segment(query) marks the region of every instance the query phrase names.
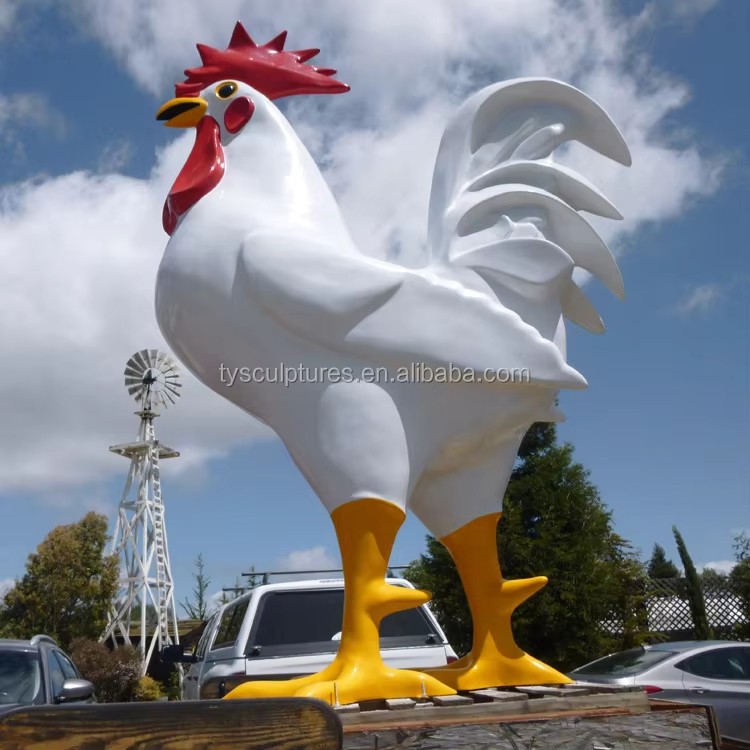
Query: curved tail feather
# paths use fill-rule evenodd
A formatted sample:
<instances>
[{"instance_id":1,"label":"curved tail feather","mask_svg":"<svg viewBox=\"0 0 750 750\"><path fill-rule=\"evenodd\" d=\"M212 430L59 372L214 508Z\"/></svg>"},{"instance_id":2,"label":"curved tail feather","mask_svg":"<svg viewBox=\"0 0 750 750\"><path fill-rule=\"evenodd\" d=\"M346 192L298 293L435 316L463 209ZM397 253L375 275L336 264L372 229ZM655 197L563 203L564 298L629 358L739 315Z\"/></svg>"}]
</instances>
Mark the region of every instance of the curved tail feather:
<instances>
[{"instance_id":1,"label":"curved tail feather","mask_svg":"<svg viewBox=\"0 0 750 750\"><path fill-rule=\"evenodd\" d=\"M468 99L451 120L442 139L433 179L427 231L434 265L456 265L472 268L485 278L489 276L518 293L533 296L531 290L554 283L564 317L591 331L603 331L603 323L591 304L572 279L572 268L577 266L590 272L621 299L625 291L618 266L608 247L578 211L621 220L621 214L600 191L577 172L551 161L554 150L567 141L576 141L626 166L632 161L624 139L606 112L594 101L572 86L548 79L521 79L489 86Z\"/></svg>"}]
</instances>

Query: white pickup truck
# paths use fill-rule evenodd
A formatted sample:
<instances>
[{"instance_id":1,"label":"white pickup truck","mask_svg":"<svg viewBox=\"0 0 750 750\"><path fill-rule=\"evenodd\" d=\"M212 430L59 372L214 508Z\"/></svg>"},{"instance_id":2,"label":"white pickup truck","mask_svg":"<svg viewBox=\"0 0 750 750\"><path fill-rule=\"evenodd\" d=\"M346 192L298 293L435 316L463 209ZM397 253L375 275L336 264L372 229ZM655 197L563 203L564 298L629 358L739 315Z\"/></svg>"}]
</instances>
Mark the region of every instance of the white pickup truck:
<instances>
[{"instance_id":1,"label":"white pickup truck","mask_svg":"<svg viewBox=\"0 0 750 750\"><path fill-rule=\"evenodd\" d=\"M239 684L248 680L287 679L320 671L333 660L338 648L343 614L344 583L342 579L324 579L259 585L220 608L209 620L193 654L185 654L181 646L167 647L162 654L163 661L182 662L190 665L183 682L182 700L212 699L221 698ZM442 666L458 659L429 608L424 606L389 615L381 622L381 652L386 663L396 668L422 668ZM390 584L414 588L408 581L398 578L387 578Z\"/></svg>"}]
</instances>

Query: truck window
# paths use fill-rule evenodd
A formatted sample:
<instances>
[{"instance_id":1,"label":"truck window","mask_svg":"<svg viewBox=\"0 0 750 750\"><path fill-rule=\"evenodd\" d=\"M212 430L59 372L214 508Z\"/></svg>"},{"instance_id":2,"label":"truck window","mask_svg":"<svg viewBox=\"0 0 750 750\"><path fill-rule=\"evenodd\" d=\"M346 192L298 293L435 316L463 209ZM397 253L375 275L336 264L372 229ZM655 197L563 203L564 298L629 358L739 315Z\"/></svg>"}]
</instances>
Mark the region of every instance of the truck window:
<instances>
[{"instance_id":1,"label":"truck window","mask_svg":"<svg viewBox=\"0 0 750 750\"><path fill-rule=\"evenodd\" d=\"M205 655L212 632L215 625L218 614L214 614L207 622L198 642L195 653L198 660L202 661Z\"/></svg>"},{"instance_id":2,"label":"truck window","mask_svg":"<svg viewBox=\"0 0 750 750\"><path fill-rule=\"evenodd\" d=\"M246 600L227 607L221 617L221 621L214 640L211 650L232 646L237 639L248 607L249 600Z\"/></svg>"},{"instance_id":3,"label":"truck window","mask_svg":"<svg viewBox=\"0 0 750 750\"><path fill-rule=\"evenodd\" d=\"M317 653L336 652L340 642L332 638L341 631L343 616L343 590L339 589L269 592L261 598L246 648L246 654L250 656L278 656ZM426 646L432 634L435 644L440 645L441 641L420 609L414 609L389 615L381 624L381 648L417 646Z\"/></svg>"}]
</instances>

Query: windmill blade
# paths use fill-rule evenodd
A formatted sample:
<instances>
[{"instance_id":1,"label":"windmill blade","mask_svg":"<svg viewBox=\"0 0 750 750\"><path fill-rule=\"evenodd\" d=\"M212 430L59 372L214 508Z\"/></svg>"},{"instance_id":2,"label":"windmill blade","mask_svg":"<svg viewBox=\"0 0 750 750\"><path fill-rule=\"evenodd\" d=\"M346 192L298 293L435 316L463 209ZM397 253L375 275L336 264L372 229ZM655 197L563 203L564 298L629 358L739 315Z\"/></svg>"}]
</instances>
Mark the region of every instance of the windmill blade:
<instances>
[{"instance_id":1,"label":"windmill blade","mask_svg":"<svg viewBox=\"0 0 750 750\"><path fill-rule=\"evenodd\" d=\"M126 366L125 372L125 376L134 378L141 379L143 375L143 370L138 366L131 360Z\"/></svg>"},{"instance_id":2,"label":"windmill blade","mask_svg":"<svg viewBox=\"0 0 750 750\"><path fill-rule=\"evenodd\" d=\"M140 351L133 355L133 360L144 370L148 369L148 350L144 350L146 349Z\"/></svg>"},{"instance_id":3,"label":"windmill blade","mask_svg":"<svg viewBox=\"0 0 750 750\"><path fill-rule=\"evenodd\" d=\"M128 392L135 400L141 402L144 407L149 403L153 406L161 404L165 407L176 403L180 396L180 389L182 385L179 381L179 371L175 362L170 355L157 349L144 349L137 352L128 360L125 370L125 385Z\"/></svg>"},{"instance_id":4,"label":"windmill blade","mask_svg":"<svg viewBox=\"0 0 750 750\"><path fill-rule=\"evenodd\" d=\"M153 366L162 369L165 363L168 362L168 356L166 353L156 350L152 350L154 353L153 362Z\"/></svg>"}]
</instances>

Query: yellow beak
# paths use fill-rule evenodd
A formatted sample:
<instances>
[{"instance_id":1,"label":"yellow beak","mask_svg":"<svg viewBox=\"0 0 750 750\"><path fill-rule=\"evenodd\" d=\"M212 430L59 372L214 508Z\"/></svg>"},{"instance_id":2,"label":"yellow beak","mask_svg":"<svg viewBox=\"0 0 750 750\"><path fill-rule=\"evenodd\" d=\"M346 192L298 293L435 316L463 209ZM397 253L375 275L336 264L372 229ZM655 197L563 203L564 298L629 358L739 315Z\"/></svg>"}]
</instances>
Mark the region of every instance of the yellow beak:
<instances>
[{"instance_id":1,"label":"yellow beak","mask_svg":"<svg viewBox=\"0 0 750 750\"><path fill-rule=\"evenodd\" d=\"M168 101L161 106L156 115L156 120L163 121L166 127L184 128L195 127L204 115L207 109L208 104L202 97L177 97Z\"/></svg>"}]
</instances>

